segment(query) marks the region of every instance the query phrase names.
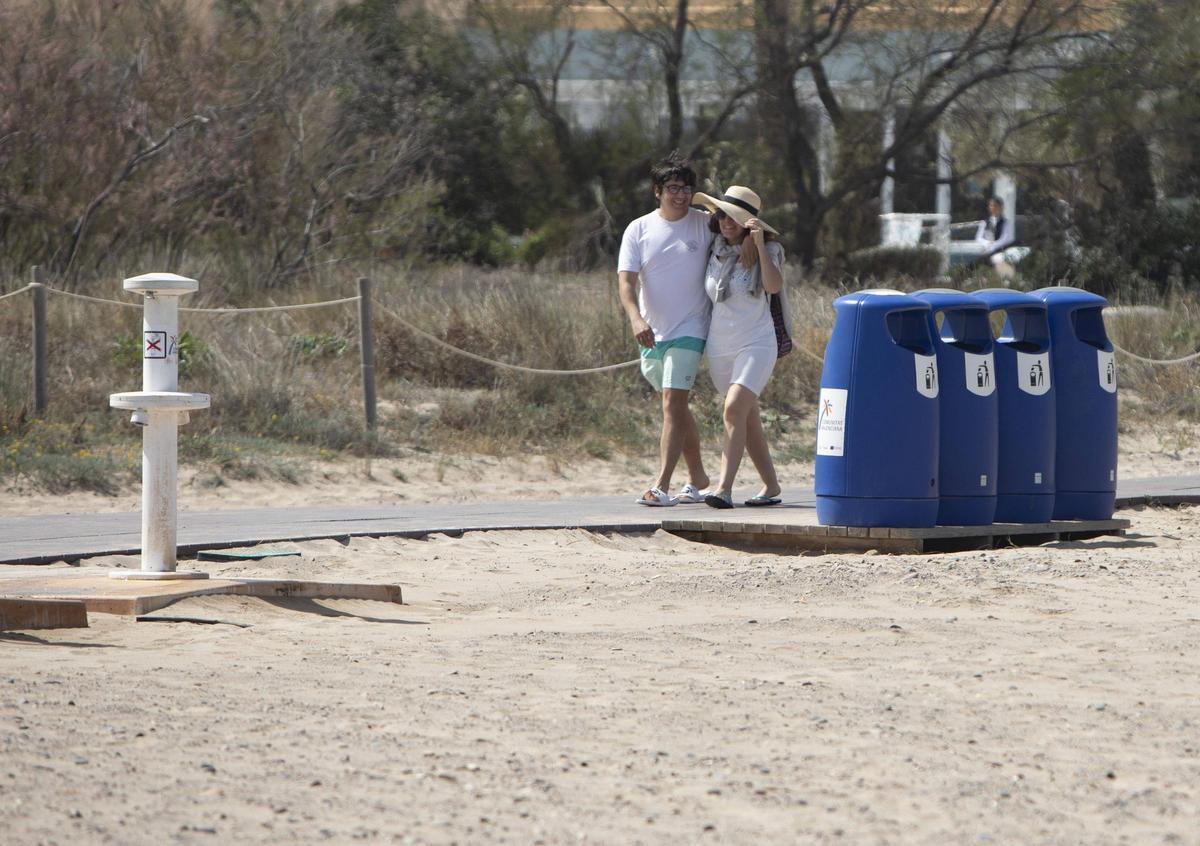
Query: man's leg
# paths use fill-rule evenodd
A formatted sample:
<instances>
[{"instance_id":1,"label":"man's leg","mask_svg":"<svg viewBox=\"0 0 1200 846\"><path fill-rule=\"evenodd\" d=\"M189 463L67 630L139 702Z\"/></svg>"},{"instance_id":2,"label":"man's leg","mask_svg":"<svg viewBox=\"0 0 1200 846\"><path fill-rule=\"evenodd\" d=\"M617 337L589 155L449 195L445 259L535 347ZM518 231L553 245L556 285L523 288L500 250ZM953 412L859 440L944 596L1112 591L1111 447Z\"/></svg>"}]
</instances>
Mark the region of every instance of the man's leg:
<instances>
[{"instance_id":1,"label":"man's leg","mask_svg":"<svg viewBox=\"0 0 1200 846\"><path fill-rule=\"evenodd\" d=\"M681 453L688 468L689 481L698 488L706 488L709 480L702 463L698 430L689 406L690 392L699 369L701 354L699 350L677 347L666 351L663 361L662 396L663 414L663 428L660 443L660 474L657 486L662 490L667 490Z\"/></svg>"},{"instance_id":2,"label":"man's leg","mask_svg":"<svg viewBox=\"0 0 1200 846\"><path fill-rule=\"evenodd\" d=\"M698 436L695 431L695 422L688 405L690 391L680 389L664 388L662 394L663 423L660 441L660 472L655 487L668 492L672 476L687 439L689 422L698 455Z\"/></svg>"},{"instance_id":3,"label":"man's leg","mask_svg":"<svg viewBox=\"0 0 1200 846\"><path fill-rule=\"evenodd\" d=\"M682 455L688 470L688 481L699 490L704 490L710 485L710 479L703 466L701 451L701 445L696 421L688 406L683 420L684 430L684 438L682 446Z\"/></svg>"}]
</instances>

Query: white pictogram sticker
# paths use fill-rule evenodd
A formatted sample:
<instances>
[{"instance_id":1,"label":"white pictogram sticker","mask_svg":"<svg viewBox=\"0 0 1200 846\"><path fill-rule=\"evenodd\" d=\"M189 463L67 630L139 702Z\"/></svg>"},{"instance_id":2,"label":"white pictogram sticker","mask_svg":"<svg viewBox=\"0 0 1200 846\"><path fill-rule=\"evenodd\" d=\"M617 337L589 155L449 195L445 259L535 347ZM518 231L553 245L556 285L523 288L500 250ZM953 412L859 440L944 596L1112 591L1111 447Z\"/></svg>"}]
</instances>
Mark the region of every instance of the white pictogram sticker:
<instances>
[{"instance_id":1,"label":"white pictogram sticker","mask_svg":"<svg viewBox=\"0 0 1200 846\"><path fill-rule=\"evenodd\" d=\"M820 392L817 427L818 431L817 446L817 455L833 456L838 457L843 456L848 390L842 389L822 388Z\"/></svg>"},{"instance_id":2,"label":"white pictogram sticker","mask_svg":"<svg viewBox=\"0 0 1200 846\"><path fill-rule=\"evenodd\" d=\"M1016 372L1019 389L1026 393L1037 396L1045 395L1051 388L1050 356L1048 352L1037 354L1016 353L1017 363Z\"/></svg>"},{"instance_id":3,"label":"white pictogram sticker","mask_svg":"<svg viewBox=\"0 0 1200 846\"><path fill-rule=\"evenodd\" d=\"M936 356L926 356L914 353L917 391L923 396L935 399L938 395L938 374Z\"/></svg>"},{"instance_id":4,"label":"white pictogram sticker","mask_svg":"<svg viewBox=\"0 0 1200 846\"><path fill-rule=\"evenodd\" d=\"M1110 393L1115 393L1117 388L1117 379L1114 352L1097 350L1099 383L1101 388Z\"/></svg>"},{"instance_id":5,"label":"white pictogram sticker","mask_svg":"<svg viewBox=\"0 0 1200 846\"><path fill-rule=\"evenodd\" d=\"M992 353L981 355L964 352L965 377L967 390L971 393L980 396L989 396L995 391L995 367Z\"/></svg>"}]
</instances>

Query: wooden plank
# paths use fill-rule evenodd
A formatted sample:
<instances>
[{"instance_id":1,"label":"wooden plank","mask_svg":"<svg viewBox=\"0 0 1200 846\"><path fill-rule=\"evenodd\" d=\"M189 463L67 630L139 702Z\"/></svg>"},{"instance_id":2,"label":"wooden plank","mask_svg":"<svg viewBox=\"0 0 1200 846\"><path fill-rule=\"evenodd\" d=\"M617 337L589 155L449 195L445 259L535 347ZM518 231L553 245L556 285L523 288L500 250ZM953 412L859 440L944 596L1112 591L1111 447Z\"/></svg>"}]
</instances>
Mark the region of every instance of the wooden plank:
<instances>
[{"instance_id":1,"label":"wooden plank","mask_svg":"<svg viewBox=\"0 0 1200 846\"><path fill-rule=\"evenodd\" d=\"M60 600L73 602L94 613L136 616L166 607L182 599L201 596L234 595L268 598L357 599L403 604L400 585L272 579L220 579L164 581L115 580L107 577L106 571L85 571L68 574L9 578L0 578L0 594L24 601Z\"/></svg>"},{"instance_id":2,"label":"wooden plank","mask_svg":"<svg viewBox=\"0 0 1200 846\"><path fill-rule=\"evenodd\" d=\"M987 526L908 528L873 528L808 525L789 523L777 525L763 524L750 525L727 520L677 521L672 525L700 526L696 529L673 529L664 522L664 529L700 542L747 548L768 547L835 552L863 552L870 549L898 553L951 552L991 548L997 545L1036 545L1067 536L1094 536L1123 533L1130 521L1125 518L1103 521L1062 521L1034 524L999 524Z\"/></svg>"},{"instance_id":3,"label":"wooden plank","mask_svg":"<svg viewBox=\"0 0 1200 846\"><path fill-rule=\"evenodd\" d=\"M0 631L42 630L68 628L88 628L87 610L84 603L79 601L0 598Z\"/></svg>"},{"instance_id":4,"label":"wooden plank","mask_svg":"<svg viewBox=\"0 0 1200 846\"><path fill-rule=\"evenodd\" d=\"M871 538L775 532L759 533L675 530L671 533L688 540L739 549L786 549L798 552L864 552L871 549L891 553L918 553L922 551L922 541L910 539Z\"/></svg>"}]
</instances>

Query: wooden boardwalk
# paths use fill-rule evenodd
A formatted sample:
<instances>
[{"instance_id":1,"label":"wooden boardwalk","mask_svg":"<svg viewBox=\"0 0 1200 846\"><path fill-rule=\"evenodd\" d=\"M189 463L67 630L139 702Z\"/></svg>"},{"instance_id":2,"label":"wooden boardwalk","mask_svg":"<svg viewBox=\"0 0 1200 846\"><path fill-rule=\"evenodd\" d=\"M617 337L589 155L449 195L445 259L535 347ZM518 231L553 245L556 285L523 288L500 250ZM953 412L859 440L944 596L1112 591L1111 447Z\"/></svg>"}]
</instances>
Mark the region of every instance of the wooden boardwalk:
<instances>
[{"instance_id":1,"label":"wooden boardwalk","mask_svg":"<svg viewBox=\"0 0 1200 846\"><path fill-rule=\"evenodd\" d=\"M467 531L580 528L592 531L648 532L663 528L664 521L680 532L704 530L674 526L679 522L720 520L731 528L735 524L816 526L812 490L793 489L784 491L785 505L769 509L738 508L730 512L716 512L701 504L652 509L634 504L631 496L604 496L547 501L521 500L414 506L409 505L357 507L351 506L192 512L180 512L178 537L180 552L186 556L203 549L217 549L272 542L367 536L422 537L437 533L457 535ZM116 554L137 554L140 543L140 514L134 513L84 515L52 515L0 518L0 564L40 564ZM1118 487L1118 508L1150 504L1174 505L1200 502L1200 476L1123 480ZM1008 532L987 531L975 533L1000 536Z\"/></svg>"}]
</instances>

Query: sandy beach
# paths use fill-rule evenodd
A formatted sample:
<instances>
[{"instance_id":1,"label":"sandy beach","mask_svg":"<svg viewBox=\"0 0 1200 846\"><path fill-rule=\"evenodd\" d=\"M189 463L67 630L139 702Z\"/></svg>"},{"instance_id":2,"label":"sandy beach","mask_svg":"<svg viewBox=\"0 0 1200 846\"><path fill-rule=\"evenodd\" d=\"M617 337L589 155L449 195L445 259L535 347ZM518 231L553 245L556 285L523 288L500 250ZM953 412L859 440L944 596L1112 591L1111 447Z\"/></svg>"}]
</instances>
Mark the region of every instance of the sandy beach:
<instances>
[{"instance_id":1,"label":"sandy beach","mask_svg":"<svg viewBox=\"0 0 1200 846\"><path fill-rule=\"evenodd\" d=\"M93 614L91 629L0 635L0 798L6 843L298 843L1195 843L1200 825L1200 612L1200 509L1127 512L1135 527L1126 538L931 556L755 554L699 545L665 535L603 536L574 531L469 534L457 539L324 541L290 546L303 556L237 565L205 564L210 572L398 582L407 604L196 598L155 613L182 622L144 622ZM125 558L92 561L99 566L137 566Z\"/></svg>"},{"instance_id":2,"label":"sandy beach","mask_svg":"<svg viewBox=\"0 0 1200 846\"><path fill-rule=\"evenodd\" d=\"M407 603L194 598L154 613L155 622L92 614L90 629L0 634L0 843L13 844L309 843L912 843L1131 844L1200 842L1200 508L1124 511L1134 526L1126 537L991 551L921 556L757 554L692 543L663 533L613 536L574 531L469 533L464 536L272 544L301 555L239 564L204 563L210 573L399 583ZM312 469L306 483L249 482L215 488L184 481L180 507L205 509L295 504L413 502L625 492L645 478L644 460L558 461L410 456L365 464L348 461ZM1181 435L1123 436L1123 476L1197 473L1200 451ZM4 498L4 514L138 509L137 498L18 495ZM90 567L138 567L133 556L89 560ZM800 463L783 474L794 484L811 470Z\"/></svg>"}]
</instances>

